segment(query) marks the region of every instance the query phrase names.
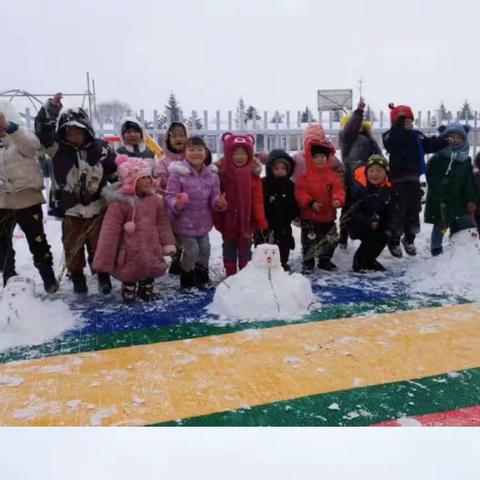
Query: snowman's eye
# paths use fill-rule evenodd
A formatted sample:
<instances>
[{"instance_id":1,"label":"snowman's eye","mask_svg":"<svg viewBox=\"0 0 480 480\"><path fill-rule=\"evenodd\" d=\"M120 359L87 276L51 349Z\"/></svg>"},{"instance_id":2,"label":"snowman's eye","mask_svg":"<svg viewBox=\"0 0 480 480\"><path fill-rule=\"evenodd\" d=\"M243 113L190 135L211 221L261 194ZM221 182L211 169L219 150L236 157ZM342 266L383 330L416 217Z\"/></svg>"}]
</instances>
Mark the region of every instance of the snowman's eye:
<instances>
[{"instance_id":1,"label":"snowman's eye","mask_svg":"<svg viewBox=\"0 0 480 480\"><path fill-rule=\"evenodd\" d=\"M473 239L478 239L479 236L477 232L473 232L472 231L471 236Z\"/></svg>"}]
</instances>

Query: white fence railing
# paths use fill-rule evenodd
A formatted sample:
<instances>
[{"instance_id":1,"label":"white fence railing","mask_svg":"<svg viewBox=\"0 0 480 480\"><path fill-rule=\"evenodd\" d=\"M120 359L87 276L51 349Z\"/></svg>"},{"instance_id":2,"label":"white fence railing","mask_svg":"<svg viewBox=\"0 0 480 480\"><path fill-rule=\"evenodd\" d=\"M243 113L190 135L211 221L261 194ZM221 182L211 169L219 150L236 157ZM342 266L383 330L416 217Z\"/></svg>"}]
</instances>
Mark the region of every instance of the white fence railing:
<instances>
[{"instance_id":1,"label":"white fence railing","mask_svg":"<svg viewBox=\"0 0 480 480\"><path fill-rule=\"evenodd\" d=\"M294 116L291 111L284 112L270 112L256 113L253 119L246 119L231 111L224 114L216 110L212 116L208 111L204 111L202 116L198 116L193 113L191 117L201 120L202 128L198 129L190 125L190 133L203 136L213 153L221 153L221 136L228 131L252 133L256 138L256 147L258 152L267 152L274 148L281 148L294 152L302 149L302 135L305 128L311 123L320 120L333 144L338 148L338 137L342 112L318 112L314 120L310 114L307 122L302 122L302 112L297 112ZM423 112L419 111L416 115L415 126L428 135L436 134L438 126L455 120L471 126L469 141L475 155L480 146L480 118L478 112L474 112L471 119L459 119L459 111L455 116L449 112L446 118L441 118L439 112ZM152 120L146 118L145 111L141 110L135 115L148 131L161 144L169 122L169 118L163 119L154 109ZM372 134L382 146L381 134L390 128L390 121L389 112L371 112L370 119L373 127ZM118 124L106 124L100 119L94 122L98 136L119 135L119 130ZM27 128L33 129L35 113L31 108L27 108L21 114L25 120Z\"/></svg>"}]
</instances>

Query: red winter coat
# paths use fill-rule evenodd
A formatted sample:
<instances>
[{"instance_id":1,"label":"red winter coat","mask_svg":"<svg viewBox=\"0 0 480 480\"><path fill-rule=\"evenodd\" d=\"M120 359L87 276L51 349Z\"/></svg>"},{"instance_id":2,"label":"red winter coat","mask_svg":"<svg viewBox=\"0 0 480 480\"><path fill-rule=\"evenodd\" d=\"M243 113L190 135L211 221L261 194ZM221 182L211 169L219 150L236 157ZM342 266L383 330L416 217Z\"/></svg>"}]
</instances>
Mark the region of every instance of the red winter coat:
<instances>
[{"instance_id":1,"label":"red winter coat","mask_svg":"<svg viewBox=\"0 0 480 480\"><path fill-rule=\"evenodd\" d=\"M155 278L164 274L166 267L166 263L163 257L162 247L175 244L175 239L171 229L168 217L166 202L156 194L141 198L124 195L118 192L111 194L112 201L109 205L103 221L94 259L94 266L97 271L109 273L122 282L135 282L149 278ZM133 220L135 224L135 230L129 234L125 231L124 224Z\"/></svg>"},{"instance_id":2,"label":"red winter coat","mask_svg":"<svg viewBox=\"0 0 480 480\"><path fill-rule=\"evenodd\" d=\"M313 145L320 145L328 147L330 151L326 165L321 167L314 165L311 154L311 145L306 145L305 151L306 165L306 171L300 175L296 183L295 196L300 209L300 215L302 220L310 220L319 223L329 223L335 221L336 217L336 210L332 204L336 199L343 206L345 202L345 192L342 180L338 176L331 167L333 157L335 156L335 149L327 139L324 143L314 142ZM321 208L319 212L314 211L311 207L314 202L320 204Z\"/></svg>"},{"instance_id":3,"label":"red winter coat","mask_svg":"<svg viewBox=\"0 0 480 480\"><path fill-rule=\"evenodd\" d=\"M261 169L259 165L252 163L251 191L250 190L251 199L250 228L249 237L251 237L255 231L268 229L268 223L265 216L264 208L263 189L262 182L259 176ZM232 207L233 203L230 199L234 188L231 183L235 179L229 179L225 172L225 167L224 162L228 160L223 159L218 163L221 192L226 194L227 207L224 212L214 212L213 216L215 228L223 234L228 239L236 241L241 240L240 232L230 229L229 231L225 226L225 219Z\"/></svg>"}]
</instances>

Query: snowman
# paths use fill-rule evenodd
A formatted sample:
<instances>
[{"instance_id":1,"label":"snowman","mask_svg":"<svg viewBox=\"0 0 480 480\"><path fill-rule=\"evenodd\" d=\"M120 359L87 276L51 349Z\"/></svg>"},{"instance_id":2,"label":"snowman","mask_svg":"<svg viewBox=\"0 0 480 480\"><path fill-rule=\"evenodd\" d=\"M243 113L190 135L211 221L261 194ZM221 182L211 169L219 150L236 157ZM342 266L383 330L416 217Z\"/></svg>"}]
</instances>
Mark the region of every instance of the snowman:
<instances>
[{"instance_id":1,"label":"snowman","mask_svg":"<svg viewBox=\"0 0 480 480\"><path fill-rule=\"evenodd\" d=\"M258 320L299 318L308 312L315 299L311 287L310 281L302 275L297 273L290 274L284 271L281 265L278 245L262 244L255 248L252 259L247 266L235 275L227 278L217 286L212 303L208 307L208 311L228 319L244 319Z\"/></svg>"},{"instance_id":2,"label":"snowman","mask_svg":"<svg viewBox=\"0 0 480 480\"><path fill-rule=\"evenodd\" d=\"M4 329L11 323L21 320L21 312L32 303L35 298L35 286L33 281L29 278L21 276L12 276L8 281L3 291L3 295L0 302L0 330Z\"/></svg>"},{"instance_id":3,"label":"snowman","mask_svg":"<svg viewBox=\"0 0 480 480\"><path fill-rule=\"evenodd\" d=\"M478 262L480 259L480 243L477 225L472 216L467 215L456 218L450 227L450 235L451 255L452 259L467 258L472 262Z\"/></svg>"},{"instance_id":4,"label":"snowman","mask_svg":"<svg viewBox=\"0 0 480 480\"><path fill-rule=\"evenodd\" d=\"M415 291L435 295L444 294L453 295L473 301L480 301L480 286L477 280L480 269L480 241L476 223L471 216L465 215L455 219L450 226L450 247L444 254L429 259L424 262L419 262L411 267L407 273L407 279Z\"/></svg>"}]
</instances>

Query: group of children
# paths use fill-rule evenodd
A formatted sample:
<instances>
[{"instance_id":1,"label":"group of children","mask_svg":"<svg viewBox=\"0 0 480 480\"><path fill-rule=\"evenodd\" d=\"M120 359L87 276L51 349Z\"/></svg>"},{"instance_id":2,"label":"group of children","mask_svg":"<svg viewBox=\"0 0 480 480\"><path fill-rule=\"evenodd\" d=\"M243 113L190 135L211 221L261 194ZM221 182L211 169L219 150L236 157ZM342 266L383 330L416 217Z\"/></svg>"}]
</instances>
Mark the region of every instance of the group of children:
<instances>
[{"instance_id":1,"label":"group of children","mask_svg":"<svg viewBox=\"0 0 480 480\"><path fill-rule=\"evenodd\" d=\"M122 146L115 153L108 143L96 137L86 113L81 108L62 111L61 94L57 94L40 110L35 122L36 137L24 130L12 115L0 112L0 223L1 267L5 284L16 271L12 244L13 230L17 222L25 234L36 266L49 293L55 292L59 287L52 268L52 254L43 230L43 181L36 157L41 144L52 159L53 173L50 195L50 214L63 218L62 233L66 268L76 293L87 293L85 249L92 272L97 274L100 291L106 294L112 290L110 274L122 282L122 298L127 303L139 298L146 301L152 300L154 279L164 274L167 267L166 257L171 257L170 274L179 274L182 288L201 287L209 283L210 232L214 226L222 234L224 268L227 276L233 275L249 262L252 242L278 244L283 268L289 270L289 253L295 246L291 223L300 222L304 274L315 270L336 271L332 258L338 244L346 247L348 237L361 240L353 258L353 271L385 270L377 259L386 246L395 258L403 255L401 244L408 255L416 255L414 240L420 228L421 195L420 174L426 173L428 188L425 221L434 224L432 235L432 255L441 254L443 234L453 220L460 215L476 213L477 192L467 140L468 130L464 125L451 124L438 137L428 137L413 128L413 114L410 107L390 105L392 127L382 135L389 162L372 135L370 123L363 121L365 104L362 100L352 115L344 117L339 140L343 162L337 158L335 149L321 125L313 124L304 131L304 149L292 158L285 150L273 149L265 162L265 174L262 178L263 166L255 155L255 138L251 135L227 133L222 136L223 157L213 166L211 153L201 137L190 137L184 124L174 121L167 130L164 143L165 155L160 161L146 145L144 129L135 118L126 118L121 125ZM339 235L336 224L338 209L342 209ZM437 151L426 167L424 155Z\"/></svg>"}]
</instances>

